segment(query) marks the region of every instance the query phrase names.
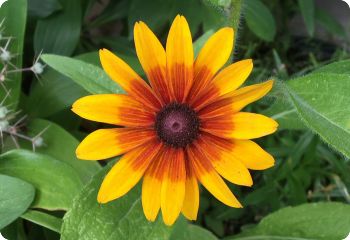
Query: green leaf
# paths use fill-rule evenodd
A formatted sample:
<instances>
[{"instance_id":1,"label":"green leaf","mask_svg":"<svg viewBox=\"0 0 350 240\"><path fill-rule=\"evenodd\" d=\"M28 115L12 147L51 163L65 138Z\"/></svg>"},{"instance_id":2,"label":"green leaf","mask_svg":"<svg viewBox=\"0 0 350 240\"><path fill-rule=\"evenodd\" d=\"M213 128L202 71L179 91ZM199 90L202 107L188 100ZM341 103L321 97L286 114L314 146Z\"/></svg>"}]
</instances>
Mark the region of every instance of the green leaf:
<instances>
[{"instance_id":1,"label":"green leaf","mask_svg":"<svg viewBox=\"0 0 350 240\"><path fill-rule=\"evenodd\" d=\"M293 105L292 105L288 102L284 100L284 101L280 99L276 99L276 101L266 110L262 112L263 114L272 118L277 121L279 125L279 129L292 129L297 130L306 128L305 125L298 115L296 110Z\"/></svg>"},{"instance_id":2,"label":"green leaf","mask_svg":"<svg viewBox=\"0 0 350 240\"><path fill-rule=\"evenodd\" d=\"M304 122L306 126L318 134L326 142L349 158L350 154L350 99L349 95L350 89L350 75L330 73L314 73L288 82L288 84L284 85L284 91L297 111L298 114Z\"/></svg>"},{"instance_id":3,"label":"green leaf","mask_svg":"<svg viewBox=\"0 0 350 240\"><path fill-rule=\"evenodd\" d=\"M326 11L320 8L316 8L315 17L317 22L326 30L330 33L344 38L346 37L346 31L343 26L339 23L337 19L331 15Z\"/></svg>"},{"instance_id":4,"label":"green leaf","mask_svg":"<svg viewBox=\"0 0 350 240\"><path fill-rule=\"evenodd\" d=\"M29 210L21 216L24 219L37 224L44 227L49 229L55 232L60 233L60 230L63 222L62 219L56 217L46 213L34 210Z\"/></svg>"},{"instance_id":5,"label":"green leaf","mask_svg":"<svg viewBox=\"0 0 350 240\"><path fill-rule=\"evenodd\" d=\"M107 204L99 204L97 201L97 193L104 177L111 168L108 166L95 176L92 181L88 184L84 188L74 201L73 206L69 212L65 215L61 233L61 240L68 240L74 239L85 240L93 239L98 240L112 239L127 240L160 239L165 240L169 239L172 228L165 226L160 217L155 223L147 221L143 213L140 196L140 188L136 187L124 196Z\"/></svg>"},{"instance_id":6,"label":"green leaf","mask_svg":"<svg viewBox=\"0 0 350 240\"><path fill-rule=\"evenodd\" d=\"M341 61L335 62L319 68L314 71L313 73L330 73L345 74L349 74L350 76L350 60L345 60Z\"/></svg>"},{"instance_id":7,"label":"green leaf","mask_svg":"<svg viewBox=\"0 0 350 240\"><path fill-rule=\"evenodd\" d=\"M108 77L102 69L96 66L72 58L55 55L50 55L46 54L41 57L47 64L57 71L70 78L77 83L83 87L84 89L93 94L116 93L123 93L124 91L113 81Z\"/></svg>"},{"instance_id":8,"label":"green leaf","mask_svg":"<svg viewBox=\"0 0 350 240\"><path fill-rule=\"evenodd\" d=\"M80 142L58 125L52 122L46 120L40 119L34 119L28 123L27 127L29 131L28 134L31 136L35 136L45 129L48 129L41 135L44 140L44 146L36 148L36 152L48 155L56 159L66 163L70 165L78 174L82 182L87 182L95 173L101 169L100 165L95 161L85 161L76 159L75 150Z\"/></svg>"},{"instance_id":9,"label":"green leaf","mask_svg":"<svg viewBox=\"0 0 350 240\"><path fill-rule=\"evenodd\" d=\"M0 230L22 215L26 211L33 201L35 194L35 190L33 186L26 182L20 179L0 174Z\"/></svg>"},{"instance_id":10,"label":"green leaf","mask_svg":"<svg viewBox=\"0 0 350 240\"><path fill-rule=\"evenodd\" d=\"M71 55L75 49L79 41L82 21L82 17L81 0L61 0L60 2L63 8L63 10L56 14L50 16L44 19L38 21L35 31L34 36L34 45L35 53L38 54L42 51L46 53L52 53L64 55Z\"/></svg>"},{"instance_id":11,"label":"green leaf","mask_svg":"<svg viewBox=\"0 0 350 240\"><path fill-rule=\"evenodd\" d=\"M302 17L303 15L304 22L306 26L308 32L310 36L312 36L314 35L315 25L315 4L314 0L298 0L299 7L301 11Z\"/></svg>"},{"instance_id":12,"label":"green leaf","mask_svg":"<svg viewBox=\"0 0 350 240\"><path fill-rule=\"evenodd\" d=\"M31 16L42 18L48 17L49 16L55 12L62 9L62 5L60 4L58 0L43 0L45 1L39 0L28 0L28 14Z\"/></svg>"},{"instance_id":13,"label":"green leaf","mask_svg":"<svg viewBox=\"0 0 350 240\"><path fill-rule=\"evenodd\" d=\"M214 234L207 230L199 226L191 224L190 223L185 231L183 240L218 240L218 239Z\"/></svg>"},{"instance_id":14,"label":"green leaf","mask_svg":"<svg viewBox=\"0 0 350 240\"><path fill-rule=\"evenodd\" d=\"M260 38L266 41L272 41L274 38L276 34L276 23L274 18L269 9L259 0L248 0L250 1L245 1L246 6L245 11L245 16L246 22L250 30Z\"/></svg>"},{"instance_id":15,"label":"green leaf","mask_svg":"<svg viewBox=\"0 0 350 240\"><path fill-rule=\"evenodd\" d=\"M226 239L245 240L263 240L267 239L290 240L312 240L316 239L321 240L337 240L344 239L348 234L350 230L350 205L341 203L331 202L333 203L313 203L305 204L295 207L287 207L271 214L264 218L253 231L241 237L233 237Z\"/></svg>"},{"instance_id":16,"label":"green leaf","mask_svg":"<svg viewBox=\"0 0 350 240\"><path fill-rule=\"evenodd\" d=\"M67 210L71 205L72 200L82 187L82 184L75 170L67 164L46 155L35 153L25 150L13 150L0 155L0 173L19 178L32 184L37 189L35 200L31 207L52 210Z\"/></svg>"},{"instance_id":17,"label":"green leaf","mask_svg":"<svg viewBox=\"0 0 350 240\"><path fill-rule=\"evenodd\" d=\"M12 37L9 47L8 51L12 54L19 54L11 60L11 63L15 65L18 69L22 67L23 47L27 13L27 0L11 0L4 3L0 10L0 21L4 20L4 22L0 29L5 29L0 33L4 36ZM21 85L22 73L18 71L17 73L13 73L8 76L10 78L5 80L5 85L7 90L11 90L11 94L7 98L4 105L8 105L15 109L17 107L21 90ZM0 100L2 101L7 93L2 89L1 85L0 96ZM0 69L4 68L3 67L2 62L0 62Z\"/></svg>"}]
</instances>

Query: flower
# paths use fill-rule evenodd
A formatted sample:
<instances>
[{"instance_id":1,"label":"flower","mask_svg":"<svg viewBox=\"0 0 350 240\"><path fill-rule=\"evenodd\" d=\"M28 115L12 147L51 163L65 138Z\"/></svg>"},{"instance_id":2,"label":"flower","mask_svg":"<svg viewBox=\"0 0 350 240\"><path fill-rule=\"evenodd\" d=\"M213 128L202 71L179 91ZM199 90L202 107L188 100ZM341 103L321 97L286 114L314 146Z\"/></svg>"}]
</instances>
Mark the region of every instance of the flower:
<instances>
[{"instance_id":1,"label":"flower","mask_svg":"<svg viewBox=\"0 0 350 240\"><path fill-rule=\"evenodd\" d=\"M86 119L124 127L97 130L86 137L77 148L76 153L78 158L86 160L100 160L124 154L105 177L98 193L97 200L101 203L106 203L124 195L143 178L142 189L142 204L145 216L149 221L155 221L161 208L164 223L171 226L176 220L181 212L190 220L196 220L199 204L199 190L198 181L219 200L228 206L240 208L241 204L228 188L222 177L235 184L246 186L252 186L252 179L248 169L263 170L274 165L274 158L251 140L275 132L278 125L274 120L259 114L240 112L246 105L263 97L272 88L273 80L263 83L237 89L248 77L253 67L252 60L243 60L230 65L219 71L228 60L233 47L233 39L234 33L232 28L223 28L210 37L194 62L194 57L191 34L185 17L177 16L171 26L165 50L151 30L142 22L135 23L134 38L137 55L150 83L149 85L122 60L106 49L100 50L100 58L103 68L110 78L119 84L129 94L103 94L83 97L74 103L72 109L75 113Z\"/></svg>"}]
</instances>

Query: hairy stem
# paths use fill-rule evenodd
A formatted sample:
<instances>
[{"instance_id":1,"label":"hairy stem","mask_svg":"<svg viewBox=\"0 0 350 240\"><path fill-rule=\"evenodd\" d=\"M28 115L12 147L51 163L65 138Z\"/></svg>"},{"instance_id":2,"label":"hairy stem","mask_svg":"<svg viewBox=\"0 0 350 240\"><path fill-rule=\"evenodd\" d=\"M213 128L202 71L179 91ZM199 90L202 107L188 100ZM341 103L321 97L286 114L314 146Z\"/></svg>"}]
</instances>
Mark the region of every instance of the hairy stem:
<instances>
[{"instance_id":1,"label":"hairy stem","mask_svg":"<svg viewBox=\"0 0 350 240\"><path fill-rule=\"evenodd\" d=\"M235 32L234 39L234 44L236 50L237 48L236 49L237 40L239 35L241 16L242 16L244 0L231 0L230 15L230 21ZM231 57L232 61L234 60L234 52L233 50Z\"/></svg>"}]
</instances>

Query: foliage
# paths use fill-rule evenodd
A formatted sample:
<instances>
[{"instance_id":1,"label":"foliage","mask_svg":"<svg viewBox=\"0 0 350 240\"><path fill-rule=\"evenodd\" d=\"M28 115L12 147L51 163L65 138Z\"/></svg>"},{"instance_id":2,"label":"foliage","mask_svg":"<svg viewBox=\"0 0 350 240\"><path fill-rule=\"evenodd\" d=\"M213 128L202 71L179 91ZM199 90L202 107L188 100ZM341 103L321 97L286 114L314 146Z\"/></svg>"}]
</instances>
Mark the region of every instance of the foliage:
<instances>
[{"instance_id":1,"label":"foliage","mask_svg":"<svg viewBox=\"0 0 350 240\"><path fill-rule=\"evenodd\" d=\"M0 231L8 239L131 239L205 240L226 239L246 240L251 239L343 239L350 230L349 208L350 168L350 65L349 54L349 37L343 23L328 9L312 0L269 1L265 0L123 0L107 1L85 0L74 1L66 0L8 0L0 9L0 132L2 146L0 157ZM276 165L267 171L253 172L254 184L252 188L229 186L244 205L243 210L225 207L202 188L198 220L190 223L181 217L172 228L165 226L160 218L153 224L146 220L142 211L139 186L120 199L104 205L98 204L96 200L97 191L105 174L116 160L100 161L79 161L75 155L75 150L81 140L89 133L101 127L101 124L80 119L70 111L72 103L82 96L105 93L124 93L123 89L105 74L99 63L98 50L104 47L114 52L141 75L145 76L135 52L133 40L133 26L136 21L143 20L156 34L164 45L171 22L177 14L184 14L190 25L196 55L210 35L223 26L232 26L235 30L235 52L231 59L254 58L254 71L247 84L259 83L271 77L277 82L268 97L247 107L246 111L262 113L276 119L280 125L277 134L258 140L259 144L269 151L276 159ZM337 11L350 11L341 0L332 1ZM11 54L9 59L3 54L5 50Z\"/></svg>"}]
</instances>

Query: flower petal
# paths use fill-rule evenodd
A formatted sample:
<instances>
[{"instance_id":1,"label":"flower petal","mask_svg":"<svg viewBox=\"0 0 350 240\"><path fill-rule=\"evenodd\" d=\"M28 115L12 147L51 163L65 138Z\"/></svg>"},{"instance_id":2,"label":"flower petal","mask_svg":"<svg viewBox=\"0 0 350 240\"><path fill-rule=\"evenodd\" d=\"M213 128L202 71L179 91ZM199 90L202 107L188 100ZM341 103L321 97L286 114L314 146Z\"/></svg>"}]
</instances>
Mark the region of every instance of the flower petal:
<instances>
[{"instance_id":1,"label":"flower petal","mask_svg":"<svg viewBox=\"0 0 350 240\"><path fill-rule=\"evenodd\" d=\"M231 114L239 111L249 104L253 102L258 100L267 94L271 89L273 85L273 80L270 80L260 84L256 84L249 86L241 88L226 95L221 99L210 104L199 111L199 115L201 119L213 118L218 116Z\"/></svg>"},{"instance_id":2,"label":"flower petal","mask_svg":"<svg viewBox=\"0 0 350 240\"><path fill-rule=\"evenodd\" d=\"M197 177L204 187L220 201L227 205L232 207L241 208L242 206L236 198L216 171L212 165L209 159L199 150L198 150L196 146L192 145L187 150L191 165Z\"/></svg>"},{"instance_id":3,"label":"flower petal","mask_svg":"<svg viewBox=\"0 0 350 240\"><path fill-rule=\"evenodd\" d=\"M185 192L185 196L182 209L182 212L185 217L190 220L196 220L197 218L198 211L199 207L199 189L198 182L190 164L188 162L189 160L187 156L186 163L187 161L186 168L186 175Z\"/></svg>"},{"instance_id":4,"label":"flower petal","mask_svg":"<svg viewBox=\"0 0 350 240\"><path fill-rule=\"evenodd\" d=\"M161 196L161 192L162 182L164 178L164 170L165 166L167 166L166 162L167 160L164 154L164 148L162 148L157 155L150 165L146 172L143 180L142 189L142 204L144 213L146 217L149 221L155 221L156 218L160 209Z\"/></svg>"},{"instance_id":5,"label":"flower petal","mask_svg":"<svg viewBox=\"0 0 350 240\"><path fill-rule=\"evenodd\" d=\"M253 182L252 178L246 166L241 162L234 157L231 153L231 149L233 148L233 144L229 140L216 137L212 135L206 134L202 134L198 141L198 148L210 159L212 164L218 173L223 177L234 184L246 186L252 186Z\"/></svg>"},{"instance_id":6,"label":"flower petal","mask_svg":"<svg viewBox=\"0 0 350 240\"><path fill-rule=\"evenodd\" d=\"M102 129L95 131L87 136L79 145L76 150L76 154L79 159L90 160L98 160L105 159L120 155L145 143L151 140L156 138L155 134L153 129L141 129L119 128L115 128L113 129Z\"/></svg>"},{"instance_id":7,"label":"flower petal","mask_svg":"<svg viewBox=\"0 0 350 240\"><path fill-rule=\"evenodd\" d=\"M225 27L221 29L211 36L205 44L195 61L194 66L194 80L193 85L190 92L190 97L189 101L196 98L203 88L204 89L220 68L226 63L230 56L233 46L234 32L232 28Z\"/></svg>"},{"instance_id":8,"label":"flower petal","mask_svg":"<svg viewBox=\"0 0 350 240\"><path fill-rule=\"evenodd\" d=\"M160 102L154 94L152 90L148 84L143 80L140 77L136 72L121 59L106 49L102 49L99 51L101 64L103 68L110 78L116 82L126 91L137 100L142 103L149 108L154 110L158 110L161 106Z\"/></svg>"},{"instance_id":9,"label":"flower petal","mask_svg":"<svg viewBox=\"0 0 350 240\"><path fill-rule=\"evenodd\" d=\"M137 22L134 27L134 38L137 55L142 66L148 78L153 89L158 96L167 104L170 100L170 90L166 81L166 54L164 49L162 45L152 31L148 27L145 23L141 22Z\"/></svg>"},{"instance_id":10,"label":"flower petal","mask_svg":"<svg viewBox=\"0 0 350 240\"><path fill-rule=\"evenodd\" d=\"M262 149L259 145L254 142L250 140L238 140L234 139L236 140L232 140L233 146L230 152L232 156L240 161L248 168L254 170L264 170L273 166L274 166L274 158L268 153Z\"/></svg>"},{"instance_id":11,"label":"flower petal","mask_svg":"<svg viewBox=\"0 0 350 240\"><path fill-rule=\"evenodd\" d=\"M168 148L168 152L166 153L167 159L168 167L165 168L165 174L164 179L162 183L161 194L161 207L163 219L165 224L170 226L175 222L178 217L180 213L182 208L185 195L186 169L185 171L185 161L183 149Z\"/></svg>"},{"instance_id":12,"label":"flower petal","mask_svg":"<svg viewBox=\"0 0 350 240\"><path fill-rule=\"evenodd\" d=\"M240 112L235 114L208 119L202 121L201 130L212 134L219 137L225 138L246 139L250 139L257 138L268 135L276 131L279 124L274 120L265 116L259 114Z\"/></svg>"},{"instance_id":13,"label":"flower petal","mask_svg":"<svg viewBox=\"0 0 350 240\"><path fill-rule=\"evenodd\" d=\"M173 100L175 100L178 102L184 102L185 99L192 85L193 77L193 69L194 55L193 50L191 33L187 22L185 17L178 15L173 22L168 35L166 47L167 65L167 78L171 84L171 88L173 96Z\"/></svg>"},{"instance_id":14,"label":"flower petal","mask_svg":"<svg viewBox=\"0 0 350 240\"><path fill-rule=\"evenodd\" d=\"M248 60L243 60L230 65L218 73L206 89L202 91L201 95L197 98L192 106L198 110L209 103L213 101L219 97L233 91L243 84L250 74L253 68L253 63L251 59L246 59Z\"/></svg>"},{"instance_id":15,"label":"flower petal","mask_svg":"<svg viewBox=\"0 0 350 240\"><path fill-rule=\"evenodd\" d=\"M98 95L92 95L80 98L74 103L72 107L72 111L83 118L90 120L106 123L117 125L133 127L146 127L154 125L155 113L150 110L145 109L144 105L135 100L131 97L127 95L119 94L100 94Z\"/></svg>"},{"instance_id":16,"label":"flower petal","mask_svg":"<svg viewBox=\"0 0 350 240\"><path fill-rule=\"evenodd\" d=\"M150 163L154 158L163 144L156 140L143 145L136 148L127 153L116 163L106 176L103 181L98 194L97 199L99 203L106 203L122 196L127 193L130 189L134 187L143 175Z\"/></svg>"}]
</instances>

